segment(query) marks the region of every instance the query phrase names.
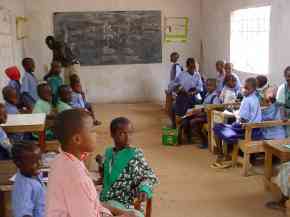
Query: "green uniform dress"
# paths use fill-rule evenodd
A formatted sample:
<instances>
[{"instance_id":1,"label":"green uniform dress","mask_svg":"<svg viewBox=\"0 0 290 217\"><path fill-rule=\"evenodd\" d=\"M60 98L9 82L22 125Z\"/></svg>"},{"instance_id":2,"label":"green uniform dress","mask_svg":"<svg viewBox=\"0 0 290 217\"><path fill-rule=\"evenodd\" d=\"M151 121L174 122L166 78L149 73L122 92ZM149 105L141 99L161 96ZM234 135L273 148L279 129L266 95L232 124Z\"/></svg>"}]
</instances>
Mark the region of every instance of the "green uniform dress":
<instances>
[{"instance_id":1,"label":"green uniform dress","mask_svg":"<svg viewBox=\"0 0 290 217\"><path fill-rule=\"evenodd\" d=\"M135 211L138 216L143 216L142 213L135 210L133 205L135 200L140 192L145 192L150 199L153 193L153 187L157 182L157 178L153 171L145 159L143 152L137 148L129 147L117 152L112 148L108 148L105 153L104 162L104 180L103 189L101 193L101 201L106 202L110 205L115 207L121 209L128 211Z\"/></svg>"}]
</instances>

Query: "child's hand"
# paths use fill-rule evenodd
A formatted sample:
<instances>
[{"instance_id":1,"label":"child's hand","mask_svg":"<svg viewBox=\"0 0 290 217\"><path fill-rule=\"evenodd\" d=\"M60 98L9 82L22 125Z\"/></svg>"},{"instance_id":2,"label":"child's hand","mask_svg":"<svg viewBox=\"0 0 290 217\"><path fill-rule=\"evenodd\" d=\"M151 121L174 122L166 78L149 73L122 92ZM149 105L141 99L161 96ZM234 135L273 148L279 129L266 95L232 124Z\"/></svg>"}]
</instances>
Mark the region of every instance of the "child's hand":
<instances>
[{"instance_id":1,"label":"child's hand","mask_svg":"<svg viewBox=\"0 0 290 217\"><path fill-rule=\"evenodd\" d=\"M97 155L95 158L97 164L98 163L100 167L103 163L103 156L101 155Z\"/></svg>"},{"instance_id":2,"label":"child's hand","mask_svg":"<svg viewBox=\"0 0 290 217\"><path fill-rule=\"evenodd\" d=\"M143 192L140 192L140 193L138 198L140 202L146 202L148 198L147 197L147 193Z\"/></svg>"}]
</instances>

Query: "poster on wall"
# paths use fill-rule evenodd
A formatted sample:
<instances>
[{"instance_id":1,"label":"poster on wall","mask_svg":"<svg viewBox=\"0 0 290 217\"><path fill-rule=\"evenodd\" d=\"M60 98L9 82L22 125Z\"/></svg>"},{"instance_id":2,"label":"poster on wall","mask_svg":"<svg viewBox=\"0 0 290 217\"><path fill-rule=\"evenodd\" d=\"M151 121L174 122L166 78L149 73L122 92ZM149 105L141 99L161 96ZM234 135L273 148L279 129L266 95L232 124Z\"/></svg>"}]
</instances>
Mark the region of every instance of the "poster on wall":
<instances>
[{"instance_id":1,"label":"poster on wall","mask_svg":"<svg viewBox=\"0 0 290 217\"><path fill-rule=\"evenodd\" d=\"M165 33L165 42L169 43L172 42L179 42L183 43L187 42L188 38L188 32L189 22L189 18L187 17L166 17L165 20L165 28L166 26Z\"/></svg>"}]
</instances>

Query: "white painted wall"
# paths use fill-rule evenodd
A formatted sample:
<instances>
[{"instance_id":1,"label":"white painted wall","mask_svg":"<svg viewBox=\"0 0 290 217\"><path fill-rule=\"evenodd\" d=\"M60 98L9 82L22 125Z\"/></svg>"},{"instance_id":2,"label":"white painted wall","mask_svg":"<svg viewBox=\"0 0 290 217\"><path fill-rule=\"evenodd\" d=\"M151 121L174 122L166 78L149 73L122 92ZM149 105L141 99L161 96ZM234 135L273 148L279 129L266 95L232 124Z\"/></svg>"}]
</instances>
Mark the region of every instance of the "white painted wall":
<instances>
[{"instance_id":1,"label":"white painted wall","mask_svg":"<svg viewBox=\"0 0 290 217\"><path fill-rule=\"evenodd\" d=\"M289 27L290 15L289 13L290 9L290 0L209 0L202 0L202 19L202 39L204 50L203 49L204 59L204 69L208 76L215 76L215 62L219 59L223 59L229 62L230 56L230 15L232 11L245 8L269 5L272 5L270 43L270 72L268 76L274 84L278 84L282 82L283 76L282 72L286 65L290 64L290 54L286 48L290 41L290 31ZM244 73L240 73L240 76L244 79L251 75Z\"/></svg>"},{"instance_id":2,"label":"white painted wall","mask_svg":"<svg viewBox=\"0 0 290 217\"><path fill-rule=\"evenodd\" d=\"M26 4L26 13L30 19L30 35L29 39L25 41L25 54L36 59L38 67L38 75L44 74L44 65L49 63L51 59L51 55L44 42L44 38L53 32L52 18L54 12L71 11L95 11L118 10L161 10L164 16L186 16L190 18L190 40L184 44L163 44L163 64L135 65L102 66L90 67L81 67L81 79L83 80L86 92L90 101L99 102L133 102L151 100L159 102L164 99L164 90L169 79L169 72L170 64L168 58L169 54L174 51L180 52L181 56L181 61L184 62L187 57L193 56L199 59L200 55L200 0L148 0L144 1L134 0L87 0L83 1L75 0L25 0Z\"/></svg>"},{"instance_id":3,"label":"white painted wall","mask_svg":"<svg viewBox=\"0 0 290 217\"><path fill-rule=\"evenodd\" d=\"M23 57L23 41L20 40L20 41L16 39L16 16L24 16L24 2L21 0L0 0L0 6L10 11L10 12L12 19L11 24L12 30L11 28L11 33L13 37L13 60L14 64L21 68L21 61ZM2 70L4 69L1 69L0 76L0 90L7 84L8 79L6 77L3 71ZM1 90L0 93L0 101L2 101L2 97Z\"/></svg>"}]
</instances>

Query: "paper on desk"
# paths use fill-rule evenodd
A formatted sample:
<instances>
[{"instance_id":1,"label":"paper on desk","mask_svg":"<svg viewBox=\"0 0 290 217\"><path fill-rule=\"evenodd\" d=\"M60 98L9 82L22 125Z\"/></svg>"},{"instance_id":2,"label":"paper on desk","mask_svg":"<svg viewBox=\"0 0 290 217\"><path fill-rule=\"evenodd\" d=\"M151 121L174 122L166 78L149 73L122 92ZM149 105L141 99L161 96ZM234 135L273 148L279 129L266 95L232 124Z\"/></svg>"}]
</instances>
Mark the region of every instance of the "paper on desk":
<instances>
[{"instance_id":1,"label":"paper on desk","mask_svg":"<svg viewBox=\"0 0 290 217\"><path fill-rule=\"evenodd\" d=\"M290 144L286 144L286 145L283 146L287 148L290 149Z\"/></svg>"}]
</instances>

